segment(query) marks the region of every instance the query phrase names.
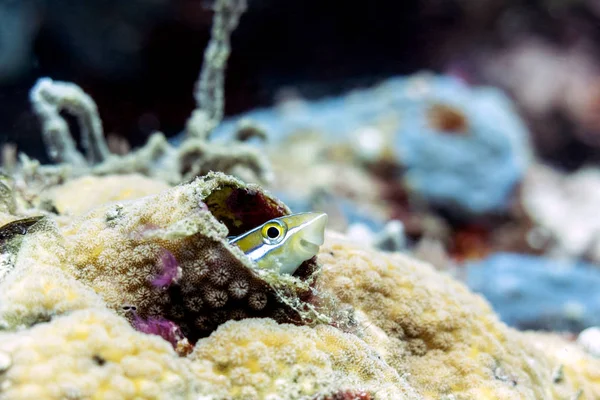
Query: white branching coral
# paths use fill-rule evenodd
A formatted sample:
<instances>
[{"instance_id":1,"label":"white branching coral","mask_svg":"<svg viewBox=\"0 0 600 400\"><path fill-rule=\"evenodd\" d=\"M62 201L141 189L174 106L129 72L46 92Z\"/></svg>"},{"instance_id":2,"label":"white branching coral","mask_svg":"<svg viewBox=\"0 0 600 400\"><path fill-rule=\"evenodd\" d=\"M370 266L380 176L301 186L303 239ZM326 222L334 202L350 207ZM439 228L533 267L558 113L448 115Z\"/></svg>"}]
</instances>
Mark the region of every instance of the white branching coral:
<instances>
[{"instance_id":1,"label":"white branching coral","mask_svg":"<svg viewBox=\"0 0 600 400\"><path fill-rule=\"evenodd\" d=\"M228 142L209 141L209 135L222 120L224 109L224 81L226 62L230 52L230 37L246 7L246 0L217 0L214 5L214 21L209 44L205 52L205 58L195 90L197 105L186 125L187 138L178 147L170 145L162 133L156 131L143 147L123 156L111 154L106 143L101 122L96 105L90 96L74 83L55 81L49 78L40 78L29 93L32 106L41 123L43 137L51 159L62 164L58 166L41 166L25 157L21 157L21 171L30 180L42 176L51 181L53 176L62 178L92 174L98 175L139 173L174 184L214 171L226 172L249 182L266 183L273 179L269 162L258 150L244 142L251 137L266 137L256 126L242 125L240 134L233 140ZM85 158L78 150L66 120L59 112L66 111L77 118L82 140L82 145L86 152Z\"/></svg>"},{"instance_id":2,"label":"white branching coral","mask_svg":"<svg viewBox=\"0 0 600 400\"><path fill-rule=\"evenodd\" d=\"M50 157L53 161L70 163L75 166L83 166L86 162L78 150L65 120L60 114L61 111L66 111L76 117L81 131L82 145L86 152L87 163L92 164L106 160L110 155L109 150L104 138L102 125L95 102L77 85L67 82L54 81L49 78L41 78L30 91L30 98L33 109L42 123L42 132L44 141L49 152Z\"/></svg>"},{"instance_id":3,"label":"white branching coral","mask_svg":"<svg viewBox=\"0 0 600 400\"><path fill-rule=\"evenodd\" d=\"M224 112L224 80L226 64L231 51L230 44L230 36L237 26L240 18L247 8L247 0L217 0L213 5L214 15L210 41L205 51L203 64L194 94L198 106L191 119L195 123L188 123L188 135L204 138L221 122ZM200 125L196 122L206 119ZM204 129L197 128L204 127Z\"/></svg>"}]
</instances>

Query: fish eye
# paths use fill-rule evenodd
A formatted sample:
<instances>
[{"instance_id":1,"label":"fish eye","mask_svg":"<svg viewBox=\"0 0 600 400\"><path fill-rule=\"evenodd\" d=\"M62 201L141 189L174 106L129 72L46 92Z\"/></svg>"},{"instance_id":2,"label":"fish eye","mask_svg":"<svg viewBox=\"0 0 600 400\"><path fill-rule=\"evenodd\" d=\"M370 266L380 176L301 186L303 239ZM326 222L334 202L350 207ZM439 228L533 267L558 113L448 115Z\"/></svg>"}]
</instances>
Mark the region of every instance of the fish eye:
<instances>
[{"instance_id":1,"label":"fish eye","mask_svg":"<svg viewBox=\"0 0 600 400\"><path fill-rule=\"evenodd\" d=\"M271 239L276 239L280 234L280 229L277 228L273 226L272 226L267 229L267 236Z\"/></svg>"},{"instance_id":2,"label":"fish eye","mask_svg":"<svg viewBox=\"0 0 600 400\"><path fill-rule=\"evenodd\" d=\"M264 225L262 231L263 241L268 244L276 244L282 241L285 235L286 231L286 226L282 222L278 221L272 221Z\"/></svg>"}]
</instances>

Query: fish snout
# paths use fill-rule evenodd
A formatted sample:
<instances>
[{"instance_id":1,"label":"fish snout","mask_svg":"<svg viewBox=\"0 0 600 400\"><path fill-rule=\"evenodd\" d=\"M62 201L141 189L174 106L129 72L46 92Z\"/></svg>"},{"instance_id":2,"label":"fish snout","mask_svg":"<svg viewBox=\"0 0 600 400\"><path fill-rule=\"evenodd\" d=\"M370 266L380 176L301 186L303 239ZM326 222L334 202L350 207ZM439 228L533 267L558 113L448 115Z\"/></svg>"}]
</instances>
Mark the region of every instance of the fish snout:
<instances>
[{"instance_id":1,"label":"fish snout","mask_svg":"<svg viewBox=\"0 0 600 400\"><path fill-rule=\"evenodd\" d=\"M323 213L315 213L315 217L303 227L299 240L300 249L299 250L306 254L307 259L312 257L317 254L319 248L324 242L324 233L328 218L327 214Z\"/></svg>"}]
</instances>

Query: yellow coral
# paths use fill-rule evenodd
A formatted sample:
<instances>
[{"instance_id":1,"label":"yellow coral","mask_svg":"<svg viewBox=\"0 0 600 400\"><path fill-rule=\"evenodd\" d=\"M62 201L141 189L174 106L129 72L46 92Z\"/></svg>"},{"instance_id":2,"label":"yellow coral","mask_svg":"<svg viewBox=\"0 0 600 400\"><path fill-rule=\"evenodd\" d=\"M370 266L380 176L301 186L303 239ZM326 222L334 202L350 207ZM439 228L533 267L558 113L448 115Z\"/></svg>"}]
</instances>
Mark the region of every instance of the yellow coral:
<instances>
[{"instance_id":1,"label":"yellow coral","mask_svg":"<svg viewBox=\"0 0 600 400\"><path fill-rule=\"evenodd\" d=\"M174 188L160 195L147 197L133 201L110 204L98 207L64 227L62 231L68 251L68 261L63 264L68 273L89 285L104 298L110 307L117 309L126 304L134 304L144 312L151 304L160 303L167 292L153 290L150 281L160 272L159 255L162 248L167 249L175 254L179 261L185 259L186 252L195 255L195 249L204 244L207 250L208 246L205 240L190 240L198 231L215 240L226 235L226 229L212 218L209 213L201 210L199 200L193 193L194 186L188 185Z\"/></svg>"},{"instance_id":2,"label":"yellow coral","mask_svg":"<svg viewBox=\"0 0 600 400\"><path fill-rule=\"evenodd\" d=\"M125 320L106 310L86 310L55 318L51 323L39 324L27 331L12 333L0 333L0 355L10 360L10 366L0 376L0 400L34 399L191 399L195 389L192 383L189 362L178 358L169 344L156 336L147 335L134 331Z\"/></svg>"},{"instance_id":3,"label":"yellow coral","mask_svg":"<svg viewBox=\"0 0 600 400\"><path fill-rule=\"evenodd\" d=\"M555 353L561 346L536 350L536 338L511 329L502 324L485 301L472 293L462 284L436 271L430 266L403 255L379 253L350 242L340 235L331 234L320 252L320 259L324 265L318 284L321 290L333 293L345 304L354 307L362 328L356 332L377 349L387 362L401 373L408 373L410 383L427 398L437 399L443 396L470 399L513 399L517 398L538 399L563 399L565 393L576 394L580 389L587 398L600 398L599 362L580 352L575 357L559 362ZM566 373L559 386L554 382L553 375L560 362L564 363L565 371L585 371L584 375Z\"/></svg>"},{"instance_id":4,"label":"yellow coral","mask_svg":"<svg viewBox=\"0 0 600 400\"><path fill-rule=\"evenodd\" d=\"M171 187L162 181L148 178L137 174L115 176L86 176L70 180L65 184L52 188L46 196L61 214L77 216L106 203L134 199L161 192Z\"/></svg>"},{"instance_id":5,"label":"yellow coral","mask_svg":"<svg viewBox=\"0 0 600 400\"><path fill-rule=\"evenodd\" d=\"M277 323L270 319L228 320L257 315L246 304L257 293L267 293L269 305L276 301L237 253L225 245L226 229L214 219L201 200L225 203L234 189L216 192L223 180L180 185L156 196L104 205L59 226L49 218L38 223L22 238L16 258L7 260L0 279L0 399L50 398L76 398L263 399L319 399L334 394L365 391L377 399L531 399L600 398L600 362L556 336L513 331L500 322L484 300L453 279L410 257L380 252L354 244L331 232L320 252L321 272L315 275L321 305L338 302L330 318L351 333L326 325L306 327ZM183 313L187 317L176 321L188 335L211 336L198 341L191 356L179 358L166 340L134 331L126 320L105 307L116 309L130 303L139 306L138 312L172 319ZM184 271L172 298L168 290L153 287L149 282L159 271L158 261L161 248L171 251ZM223 301L234 305L226 313ZM226 220L227 207L218 210ZM284 309L271 309L273 316Z\"/></svg>"},{"instance_id":6,"label":"yellow coral","mask_svg":"<svg viewBox=\"0 0 600 400\"><path fill-rule=\"evenodd\" d=\"M420 398L397 372L378 357L375 351L354 335L344 333L330 326L319 326L313 329L286 324L281 325L270 319L251 319L237 322L227 322L208 338L199 341L191 357L195 360L209 361L213 366L213 371L225 379L228 399L306 399L319 398L343 390L366 390L377 394L377 399L416 399Z\"/></svg>"},{"instance_id":7,"label":"yellow coral","mask_svg":"<svg viewBox=\"0 0 600 400\"><path fill-rule=\"evenodd\" d=\"M167 319L180 327L191 343L210 334L221 322L249 317L274 317L281 321L288 322L297 316L296 311L279 299L284 296L293 298L297 287L305 288L309 285L297 278L283 277L278 274L259 274L240 249L229 244L227 238L228 228L216 219L214 212L232 229L246 229L248 224L244 219L248 203L256 202L258 210L251 210L252 221L268 220L273 213L278 216L288 210L257 187L247 186L239 181L221 174L210 174L204 178L148 197L102 205L60 226L59 230L65 247L65 261L59 264L63 270L98 293L109 307L134 320L133 311L143 318L154 317ZM276 279L282 281L281 285L290 290L280 296L272 288ZM156 284L169 268L177 271L162 284ZM169 253L167 268L162 256Z\"/></svg>"},{"instance_id":8,"label":"yellow coral","mask_svg":"<svg viewBox=\"0 0 600 400\"><path fill-rule=\"evenodd\" d=\"M65 249L53 223L46 223L41 230L27 234L22 242L20 252L14 264L6 274L0 277L0 327L13 329L17 327L28 326L40 321L48 320L54 316L70 311L89 308L104 307L104 304L98 295L62 270L66 257Z\"/></svg>"}]
</instances>

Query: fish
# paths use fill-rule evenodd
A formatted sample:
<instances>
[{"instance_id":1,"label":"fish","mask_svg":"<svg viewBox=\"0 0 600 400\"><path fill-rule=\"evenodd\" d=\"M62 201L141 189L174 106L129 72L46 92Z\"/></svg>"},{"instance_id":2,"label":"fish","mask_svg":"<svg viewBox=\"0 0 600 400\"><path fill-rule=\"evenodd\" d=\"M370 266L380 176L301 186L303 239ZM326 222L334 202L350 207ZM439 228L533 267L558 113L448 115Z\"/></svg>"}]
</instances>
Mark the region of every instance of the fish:
<instances>
[{"instance_id":1,"label":"fish","mask_svg":"<svg viewBox=\"0 0 600 400\"><path fill-rule=\"evenodd\" d=\"M328 218L326 213L307 212L293 214L273 219L243 234L229 239L229 243L237 246L261 269L275 270L281 274L293 274L303 262L315 256L324 241L324 233Z\"/></svg>"}]
</instances>

